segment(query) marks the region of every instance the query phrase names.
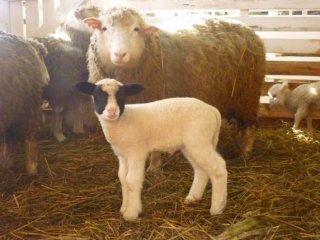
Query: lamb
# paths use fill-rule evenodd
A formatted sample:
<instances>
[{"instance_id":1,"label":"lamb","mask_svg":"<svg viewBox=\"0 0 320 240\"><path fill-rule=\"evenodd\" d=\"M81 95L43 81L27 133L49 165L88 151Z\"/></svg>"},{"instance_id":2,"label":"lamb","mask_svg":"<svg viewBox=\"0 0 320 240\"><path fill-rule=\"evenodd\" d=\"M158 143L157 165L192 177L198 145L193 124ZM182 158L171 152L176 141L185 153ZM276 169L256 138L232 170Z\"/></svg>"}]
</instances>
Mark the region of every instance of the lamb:
<instances>
[{"instance_id":1,"label":"lamb","mask_svg":"<svg viewBox=\"0 0 320 240\"><path fill-rule=\"evenodd\" d=\"M209 178L212 183L212 199L210 212L212 215L221 213L226 204L227 192L227 173L225 161L216 150L222 117L217 109L195 98L171 98L143 104L131 104L125 105L125 98L136 94L142 91L142 86L138 84L123 84L113 79L102 79L95 84L87 82L78 83L76 87L83 93L93 96L95 111L107 141L111 144L113 150L119 161L119 170L118 174L121 184L123 200L120 211L126 220L135 220L142 211L141 193L144 177L144 167L149 152L156 151L172 153L180 149L194 169L194 179L190 191L184 202L189 203L201 199Z\"/></svg>"},{"instance_id":2,"label":"lamb","mask_svg":"<svg viewBox=\"0 0 320 240\"><path fill-rule=\"evenodd\" d=\"M33 175L37 173L37 165L38 151L36 139L36 135L38 130L41 117L42 91L44 86L47 84L49 76L43 60L43 55L46 54L46 50L42 44L34 40L28 40L0 31L0 63L1 67L0 82L0 165L5 168L10 168L13 163L13 156L17 144L17 140L24 140L25 144L26 158L26 174Z\"/></svg>"},{"instance_id":3,"label":"lamb","mask_svg":"<svg viewBox=\"0 0 320 240\"><path fill-rule=\"evenodd\" d=\"M218 108L224 118L237 123L235 138L238 142L242 153L246 156L250 155L254 141L254 134L258 118L258 111L261 86L264 80L265 70L265 53L264 46L260 38L251 30L243 25L214 20L209 20L203 25L195 25L192 31L185 30L175 33L169 33L147 24L135 10L125 7L109 9L98 18L88 18L83 21L96 30L91 38L91 42L88 53L89 82L94 83L103 78L113 77L123 83L127 83L136 78L148 90L134 101L141 101L141 102L157 100L169 97L195 97Z\"/></svg>"},{"instance_id":4,"label":"lamb","mask_svg":"<svg viewBox=\"0 0 320 240\"><path fill-rule=\"evenodd\" d=\"M98 16L100 10L96 7L92 6L89 6L80 8L75 11L76 18L72 21L66 22L64 28L70 37L70 41L59 40L51 37L45 38L36 38L46 46L48 50L48 54L45 58L45 60L51 79L44 92L44 97L49 103L52 109L51 128L51 132L60 143L66 139L62 128L64 119L72 126L74 133L79 134L84 132L84 124L91 120L86 120L88 115L83 108L90 104L90 99L82 95L74 88L74 84L79 81L88 81L88 74L86 59L86 54L90 41L90 37L91 33L87 26L82 21L82 19L89 16Z\"/></svg>"},{"instance_id":5,"label":"lamb","mask_svg":"<svg viewBox=\"0 0 320 240\"><path fill-rule=\"evenodd\" d=\"M311 131L313 129L312 124L312 115L316 110L320 110L320 82L307 84L302 84L297 87L293 90L289 90L288 81L285 81L281 84L273 84L268 91L271 106L274 105L280 105L284 107L294 114L294 122L293 129L298 129L301 121L304 117L307 121L307 129Z\"/></svg>"}]
</instances>

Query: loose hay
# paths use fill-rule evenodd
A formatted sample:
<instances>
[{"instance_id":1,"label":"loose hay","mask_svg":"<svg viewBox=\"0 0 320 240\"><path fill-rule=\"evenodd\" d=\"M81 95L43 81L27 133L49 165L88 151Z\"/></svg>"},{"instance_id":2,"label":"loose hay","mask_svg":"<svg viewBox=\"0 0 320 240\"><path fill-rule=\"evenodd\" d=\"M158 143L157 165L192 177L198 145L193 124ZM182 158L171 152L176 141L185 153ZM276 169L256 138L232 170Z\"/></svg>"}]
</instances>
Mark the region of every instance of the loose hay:
<instances>
[{"instance_id":1,"label":"loose hay","mask_svg":"<svg viewBox=\"0 0 320 240\"><path fill-rule=\"evenodd\" d=\"M192 169L179 153L168 158L161 173L156 175L147 174L143 192L144 212L139 221L125 223L118 212L121 204L121 190L117 176L118 164L100 130L87 136L70 138L66 143L57 143L47 134L41 135L40 148L39 176L30 179L18 173L24 172L23 160L23 154L17 156L19 160L13 173L1 169L0 176L0 239L11 239L320 239L320 144L315 141L302 142L297 140L294 134L287 126L282 129L259 129L253 159L245 161L239 157L232 157L233 145L224 132L219 148L227 160L229 175L228 187L229 193L227 207L221 216L209 216L210 193L207 189L203 200L196 204L190 206L183 203L192 181ZM320 140L320 131L308 136L316 140Z\"/></svg>"}]
</instances>

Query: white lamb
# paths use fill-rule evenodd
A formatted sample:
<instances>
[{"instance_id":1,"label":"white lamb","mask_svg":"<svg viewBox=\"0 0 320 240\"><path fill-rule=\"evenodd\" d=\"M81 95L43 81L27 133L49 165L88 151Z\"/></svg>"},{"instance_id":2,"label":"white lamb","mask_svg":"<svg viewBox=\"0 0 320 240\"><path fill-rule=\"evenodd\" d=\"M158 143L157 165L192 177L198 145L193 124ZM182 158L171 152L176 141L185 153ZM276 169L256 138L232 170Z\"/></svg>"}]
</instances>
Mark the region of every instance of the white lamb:
<instances>
[{"instance_id":1,"label":"white lamb","mask_svg":"<svg viewBox=\"0 0 320 240\"><path fill-rule=\"evenodd\" d=\"M313 83L307 84L302 84L292 90L290 90L288 85L288 81L285 81L281 84L274 84L268 91L269 96L271 105L281 105L294 114L294 122L293 129L298 129L302 119L306 118L307 122L307 129L311 131L313 130L312 123L312 116L314 112L320 110L320 82Z\"/></svg>"},{"instance_id":2,"label":"white lamb","mask_svg":"<svg viewBox=\"0 0 320 240\"><path fill-rule=\"evenodd\" d=\"M143 90L143 86L136 84L123 84L113 79L103 79L96 83L80 82L76 86L80 91L93 96L96 114L101 124L105 136L119 160L119 170L118 175L121 183L123 200L120 211L125 220L135 220L142 211L141 194L144 179L145 165L148 154L153 151L173 152L180 150L189 161L194 169L194 179L190 190L185 200L186 204L201 199L209 178L212 183L212 197L210 214L220 214L226 205L227 191L227 173L225 161L216 150L221 124L221 116L217 109L195 98L173 98L142 104L131 104L125 105L125 97L137 94Z\"/></svg>"}]
</instances>

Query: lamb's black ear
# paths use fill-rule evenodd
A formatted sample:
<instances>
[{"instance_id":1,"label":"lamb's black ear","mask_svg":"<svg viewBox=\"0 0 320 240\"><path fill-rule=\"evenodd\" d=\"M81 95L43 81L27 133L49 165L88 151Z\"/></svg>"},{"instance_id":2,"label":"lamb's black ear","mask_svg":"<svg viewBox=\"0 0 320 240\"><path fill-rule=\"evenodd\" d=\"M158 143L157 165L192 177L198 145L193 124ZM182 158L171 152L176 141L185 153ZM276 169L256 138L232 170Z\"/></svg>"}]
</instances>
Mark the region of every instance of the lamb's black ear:
<instances>
[{"instance_id":1,"label":"lamb's black ear","mask_svg":"<svg viewBox=\"0 0 320 240\"><path fill-rule=\"evenodd\" d=\"M131 96L139 93L144 89L142 85L134 83L129 83L131 84L125 84L122 86L124 90L125 95L127 96Z\"/></svg>"},{"instance_id":2,"label":"lamb's black ear","mask_svg":"<svg viewBox=\"0 0 320 240\"><path fill-rule=\"evenodd\" d=\"M93 93L96 87L96 85L92 83L86 82L80 82L75 85L75 86L79 91L85 94L92 95L93 95Z\"/></svg>"}]
</instances>

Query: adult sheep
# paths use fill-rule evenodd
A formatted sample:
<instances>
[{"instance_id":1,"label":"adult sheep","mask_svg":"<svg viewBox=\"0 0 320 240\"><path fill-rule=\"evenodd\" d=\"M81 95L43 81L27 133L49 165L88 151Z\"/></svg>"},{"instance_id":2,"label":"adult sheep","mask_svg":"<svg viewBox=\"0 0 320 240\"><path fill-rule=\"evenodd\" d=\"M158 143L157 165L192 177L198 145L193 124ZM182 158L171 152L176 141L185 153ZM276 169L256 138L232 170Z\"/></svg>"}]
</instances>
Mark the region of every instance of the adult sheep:
<instances>
[{"instance_id":1,"label":"adult sheep","mask_svg":"<svg viewBox=\"0 0 320 240\"><path fill-rule=\"evenodd\" d=\"M214 20L208 20L202 25L195 25L193 30L186 30L171 34L148 24L144 21L137 11L130 8L122 7L108 10L98 18L89 18L84 20L87 24L96 29L91 39L91 43L88 54L89 82L96 82L103 78L112 77L124 83L136 81L144 86L146 90L138 101L151 101L169 97L194 97L202 100L218 108L224 118L237 121L237 133L240 137L240 148L245 155L249 155L253 147L255 127L256 126L261 86L264 80L265 70L265 50L261 39L251 30L243 25Z\"/></svg>"},{"instance_id":2,"label":"adult sheep","mask_svg":"<svg viewBox=\"0 0 320 240\"><path fill-rule=\"evenodd\" d=\"M65 41L60 39L56 39L52 37L44 38L36 38L45 45L48 50L48 54L45 58L45 62L47 66L50 77L50 81L44 92L44 96L48 101L52 109L51 127L51 131L55 137L59 142L64 141L66 138L63 132L63 123L66 122L73 127L73 132L78 134L84 132L84 125L90 125L90 118L84 108L87 106L91 106L89 98L79 93L73 86L78 82L87 81L89 74L87 68L86 53L89 46L91 33L89 28L81 21L87 17L98 16L100 11L99 8L92 6L87 6L75 10L75 16L72 20L68 21L64 24L64 29L70 38L70 41ZM93 113L91 118L94 118Z\"/></svg>"},{"instance_id":3,"label":"adult sheep","mask_svg":"<svg viewBox=\"0 0 320 240\"><path fill-rule=\"evenodd\" d=\"M41 114L42 94L43 87L47 84L48 78L48 73L42 58L46 51L43 45L33 40L28 41L16 36L9 34L0 31L0 64L1 68L0 81L0 165L8 169L13 163L12 156L16 146L16 140L21 139L25 140L26 162L26 172L31 175L37 173L37 153L36 134L39 126L39 122Z\"/></svg>"}]
</instances>

